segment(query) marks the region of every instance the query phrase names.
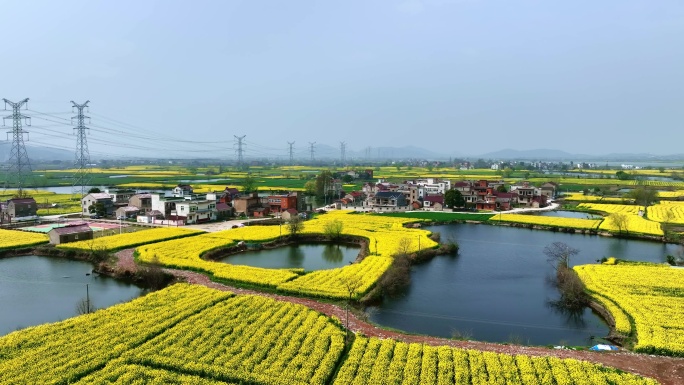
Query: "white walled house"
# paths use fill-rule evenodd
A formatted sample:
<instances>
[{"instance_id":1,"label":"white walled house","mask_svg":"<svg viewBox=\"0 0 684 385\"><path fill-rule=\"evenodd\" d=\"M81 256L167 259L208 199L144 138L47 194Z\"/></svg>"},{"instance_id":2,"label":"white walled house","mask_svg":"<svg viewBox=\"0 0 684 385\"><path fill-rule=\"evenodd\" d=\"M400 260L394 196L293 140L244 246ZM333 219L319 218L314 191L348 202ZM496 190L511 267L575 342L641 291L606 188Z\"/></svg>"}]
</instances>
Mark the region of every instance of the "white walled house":
<instances>
[{"instance_id":1,"label":"white walled house","mask_svg":"<svg viewBox=\"0 0 684 385\"><path fill-rule=\"evenodd\" d=\"M177 202L175 206L175 211L170 215L175 215L176 219L184 219L186 224L191 224L207 222L218 219L217 218L216 200L203 200L201 201L192 200L188 201Z\"/></svg>"},{"instance_id":2,"label":"white walled house","mask_svg":"<svg viewBox=\"0 0 684 385\"><path fill-rule=\"evenodd\" d=\"M156 211L160 212L163 217L166 218L170 215L173 210L175 210L176 203L184 201L184 197L166 197L161 194L150 194L151 200L151 211Z\"/></svg>"}]
</instances>

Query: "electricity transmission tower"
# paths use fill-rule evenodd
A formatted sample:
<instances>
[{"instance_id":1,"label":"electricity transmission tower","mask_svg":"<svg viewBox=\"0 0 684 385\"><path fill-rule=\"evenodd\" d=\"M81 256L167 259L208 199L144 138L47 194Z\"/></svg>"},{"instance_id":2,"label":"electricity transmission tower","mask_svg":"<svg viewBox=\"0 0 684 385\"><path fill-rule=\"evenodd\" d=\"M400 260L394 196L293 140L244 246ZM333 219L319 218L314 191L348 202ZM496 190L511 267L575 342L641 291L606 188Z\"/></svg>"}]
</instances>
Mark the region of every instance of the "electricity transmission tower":
<instances>
[{"instance_id":1,"label":"electricity transmission tower","mask_svg":"<svg viewBox=\"0 0 684 385\"><path fill-rule=\"evenodd\" d=\"M243 141L246 136L245 134L241 137L239 137L234 135L234 136L237 141L237 163L239 168L242 168L244 159L243 158Z\"/></svg>"},{"instance_id":2,"label":"electricity transmission tower","mask_svg":"<svg viewBox=\"0 0 684 385\"><path fill-rule=\"evenodd\" d=\"M309 142L310 148L310 158L312 162L315 160L314 155L315 153L314 144L315 146L316 142Z\"/></svg>"},{"instance_id":3,"label":"electricity transmission tower","mask_svg":"<svg viewBox=\"0 0 684 385\"><path fill-rule=\"evenodd\" d=\"M5 119L13 119L13 130L6 133L12 133L12 146L9 161L9 165L6 176L4 187L6 189L12 186L18 188L18 195L22 196L27 180L30 179L31 167L27 152L24 143L23 134L29 132L22 129L22 118L28 127L30 124L30 117L21 114L20 110L22 106L26 104L29 99L28 98L16 103L3 99L6 111L9 104L12 108L12 114L3 118L3 126Z\"/></svg>"},{"instance_id":4,"label":"electricity transmission tower","mask_svg":"<svg viewBox=\"0 0 684 385\"><path fill-rule=\"evenodd\" d=\"M75 161L74 167L76 171L72 188L74 194L80 193L82 199L85 194L86 186L88 186L90 182L90 162L88 146L86 136L86 130L90 130L85 125L85 119L90 119L89 117L84 115L84 108L88 108L89 100L82 104L78 104L71 100L72 106L72 110L77 108L77 116L72 117L72 123L75 118L76 120L76 126L75 128L77 137Z\"/></svg>"},{"instance_id":5,"label":"electricity transmission tower","mask_svg":"<svg viewBox=\"0 0 684 385\"><path fill-rule=\"evenodd\" d=\"M346 160L346 142L340 142L341 156L341 161L343 166Z\"/></svg>"},{"instance_id":6,"label":"electricity transmission tower","mask_svg":"<svg viewBox=\"0 0 684 385\"><path fill-rule=\"evenodd\" d=\"M289 159L290 165L293 165L294 163L293 150L293 146L295 142L287 142L289 146Z\"/></svg>"}]
</instances>

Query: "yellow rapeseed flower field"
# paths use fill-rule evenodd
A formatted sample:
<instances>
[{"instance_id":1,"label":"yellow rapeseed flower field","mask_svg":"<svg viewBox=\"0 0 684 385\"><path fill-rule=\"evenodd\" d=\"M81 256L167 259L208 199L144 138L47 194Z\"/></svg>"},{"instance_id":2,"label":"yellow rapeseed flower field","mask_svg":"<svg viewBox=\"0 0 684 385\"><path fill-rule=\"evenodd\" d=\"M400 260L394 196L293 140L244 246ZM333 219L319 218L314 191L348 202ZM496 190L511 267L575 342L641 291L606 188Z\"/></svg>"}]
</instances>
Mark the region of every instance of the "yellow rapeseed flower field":
<instances>
[{"instance_id":1,"label":"yellow rapeseed flower field","mask_svg":"<svg viewBox=\"0 0 684 385\"><path fill-rule=\"evenodd\" d=\"M392 256L401 250L412 253L422 249L433 248L438 244L429 238L430 233L424 230L404 228L404 224L416 219L386 217L379 215L353 214L349 211L334 211L327 214L318 215L314 219L304 222L303 234L324 234L326 224L332 221L342 221L344 234L358 236L368 239L370 255L359 262L339 268L306 273L284 269L269 269L202 260L201 255L208 251L232 245L240 241L255 242L264 242L288 235L286 227L272 226L249 226L193 237L191 242L184 240L176 240L141 246L137 250L138 259L142 262L150 262L156 260L166 266L207 272L217 279L273 287L287 292L332 298L348 298L350 290L353 298L359 298L369 291L377 281L392 264Z\"/></svg>"},{"instance_id":2,"label":"yellow rapeseed flower field","mask_svg":"<svg viewBox=\"0 0 684 385\"><path fill-rule=\"evenodd\" d=\"M391 339L380 339L357 336L348 355L336 377L332 385L418 384L522 384L527 385L550 384L609 384L658 385L657 381L626 373L600 365L572 359L561 359L553 357L533 357L522 355L512 355L443 346L437 347L423 344L399 342Z\"/></svg>"},{"instance_id":3,"label":"yellow rapeseed flower field","mask_svg":"<svg viewBox=\"0 0 684 385\"><path fill-rule=\"evenodd\" d=\"M588 202L598 202L615 203L630 202L634 199L630 199L618 197L604 197L592 195L585 195L581 193L569 193L562 196L565 200L571 201Z\"/></svg>"},{"instance_id":4,"label":"yellow rapeseed flower field","mask_svg":"<svg viewBox=\"0 0 684 385\"><path fill-rule=\"evenodd\" d=\"M615 265L584 265L573 267L589 290L610 301L608 309L615 316L612 305L623 311L631 317L637 339L635 350L643 352L684 356L684 333L682 333L682 320L684 320L684 269L673 268L667 265L648 264L642 263L637 264L621 262ZM624 321L617 329L624 333L626 329ZM618 314L615 321L623 317ZM600 302L605 303L600 297Z\"/></svg>"},{"instance_id":5,"label":"yellow rapeseed flower field","mask_svg":"<svg viewBox=\"0 0 684 385\"><path fill-rule=\"evenodd\" d=\"M611 214L621 214L626 216L626 228L622 230L631 233L639 233L649 235L661 236L664 234L659 223L644 218L638 214L640 211L645 214L645 209L643 206L633 205L609 204L587 203L582 203L577 207L604 212ZM598 229L619 233L620 229L610 215L608 215Z\"/></svg>"},{"instance_id":6,"label":"yellow rapeseed flower field","mask_svg":"<svg viewBox=\"0 0 684 385\"><path fill-rule=\"evenodd\" d=\"M661 198L677 198L684 197L684 190L676 190L672 191L659 191L658 193L658 197Z\"/></svg>"},{"instance_id":7,"label":"yellow rapeseed flower field","mask_svg":"<svg viewBox=\"0 0 684 385\"><path fill-rule=\"evenodd\" d=\"M104 249L114 251L160 241L190 236L202 233L202 231L198 230L179 228L155 228L129 233L119 234L92 239L56 245L58 248L84 251Z\"/></svg>"},{"instance_id":8,"label":"yellow rapeseed flower field","mask_svg":"<svg viewBox=\"0 0 684 385\"><path fill-rule=\"evenodd\" d=\"M500 215L496 215L489 219L490 222L495 222L499 221L530 224L557 227L583 229L597 229L603 220L599 219L568 218L547 216L516 214L502 214Z\"/></svg>"},{"instance_id":9,"label":"yellow rapeseed flower field","mask_svg":"<svg viewBox=\"0 0 684 385\"><path fill-rule=\"evenodd\" d=\"M656 381L579 360L504 354L365 337L357 334L349 352L345 355L344 332L340 320L326 316L304 306L253 295L235 295L195 285L177 284L132 301L60 322L32 327L0 337L0 384L22 385L27 384L166 384L222 385L233 384L273 385L458 384L579 384L658 385Z\"/></svg>"},{"instance_id":10,"label":"yellow rapeseed flower field","mask_svg":"<svg viewBox=\"0 0 684 385\"><path fill-rule=\"evenodd\" d=\"M222 383L281 384L304 384L321 385L329 383L344 349L344 333L339 322L303 306L259 296L238 296L196 285L178 284L127 303L50 325L42 325L12 333L0 339L0 384L79 384L108 383L107 378L117 379L113 383L138 384L161 367L164 371L152 383L164 383L163 379L184 378L188 381L198 377ZM144 377L131 378L121 371L126 368Z\"/></svg>"},{"instance_id":11,"label":"yellow rapeseed flower field","mask_svg":"<svg viewBox=\"0 0 684 385\"><path fill-rule=\"evenodd\" d=\"M657 222L666 223L684 224L684 202L680 201L661 201L660 203L647 207L647 215L649 219Z\"/></svg>"},{"instance_id":12,"label":"yellow rapeseed flower field","mask_svg":"<svg viewBox=\"0 0 684 385\"><path fill-rule=\"evenodd\" d=\"M10 230L0 229L0 250L3 250L27 247L48 243L49 239L46 234L22 231L18 230Z\"/></svg>"}]
</instances>

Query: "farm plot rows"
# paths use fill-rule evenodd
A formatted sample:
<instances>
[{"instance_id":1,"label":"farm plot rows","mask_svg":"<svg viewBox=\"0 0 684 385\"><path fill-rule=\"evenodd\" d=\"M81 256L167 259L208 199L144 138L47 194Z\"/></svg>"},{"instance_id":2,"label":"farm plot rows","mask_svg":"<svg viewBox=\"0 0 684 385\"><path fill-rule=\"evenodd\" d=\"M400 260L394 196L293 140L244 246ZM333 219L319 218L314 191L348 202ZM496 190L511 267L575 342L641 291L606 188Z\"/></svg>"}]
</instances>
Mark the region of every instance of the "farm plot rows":
<instances>
[{"instance_id":1,"label":"farm plot rows","mask_svg":"<svg viewBox=\"0 0 684 385\"><path fill-rule=\"evenodd\" d=\"M586 195L582 193L567 193L561 197L568 201L591 202L599 202L617 203L630 202L634 200L632 199L617 197L607 197L591 195Z\"/></svg>"},{"instance_id":2,"label":"farm plot rows","mask_svg":"<svg viewBox=\"0 0 684 385\"><path fill-rule=\"evenodd\" d=\"M508 355L447 347L437 347L357 336L348 355L344 354L344 331L339 322L303 306L252 295L235 295L195 285L178 284L133 301L57 323L24 329L0 338L0 384L122 384L169 383L202 385L225 384L413 384L614 384L656 385L655 381L577 360Z\"/></svg>"},{"instance_id":3,"label":"farm plot rows","mask_svg":"<svg viewBox=\"0 0 684 385\"><path fill-rule=\"evenodd\" d=\"M107 363L170 328L185 318L232 296L228 293L205 289L189 285L176 285L168 289L150 294L144 297L100 311L53 324L40 325L12 333L0 339L0 384L64 384L73 382L88 374L97 370Z\"/></svg>"},{"instance_id":4,"label":"farm plot rows","mask_svg":"<svg viewBox=\"0 0 684 385\"><path fill-rule=\"evenodd\" d=\"M564 359L518 355L512 355L455 348L445 346L437 347L414 343L410 344L387 339L357 337L344 364L335 378L334 385L397 384L457 384L461 385L498 384L521 384L528 385L551 384L631 384L656 385L657 381L620 372L614 369L572 359Z\"/></svg>"},{"instance_id":5,"label":"farm plot rows","mask_svg":"<svg viewBox=\"0 0 684 385\"><path fill-rule=\"evenodd\" d=\"M12 333L0 339L0 384L33 384L102 383L100 379L113 378L122 383L141 383L142 379L158 373L170 380L197 379L198 383L323 384L329 380L344 348L344 333L339 323L303 306L256 296L238 296L198 286L179 284L128 303L54 324L35 327ZM129 369L139 373L137 378L130 378Z\"/></svg>"},{"instance_id":6,"label":"farm plot rows","mask_svg":"<svg viewBox=\"0 0 684 385\"><path fill-rule=\"evenodd\" d=\"M620 232L621 229L613 214L625 215L625 225L622 230L632 233L639 233L649 235L663 236L663 232L660 223L646 219L639 215L639 212L645 213L645 209L643 206L631 205L609 204L585 203L581 203L578 207L595 211L605 212L609 214L600 225L598 229L614 232Z\"/></svg>"},{"instance_id":7,"label":"farm plot rows","mask_svg":"<svg viewBox=\"0 0 684 385\"><path fill-rule=\"evenodd\" d=\"M647 264L643 263L635 264L621 262L616 265L585 265L573 267L590 291L597 294L600 302L607 304L607 308L616 318L616 329L625 334L635 333L637 340L635 351L680 356L684 356L684 335L682 325L684 317L684 270L672 268L666 265ZM631 319L631 325L627 325L625 315Z\"/></svg>"},{"instance_id":8,"label":"farm plot rows","mask_svg":"<svg viewBox=\"0 0 684 385\"><path fill-rule=\"evenodd\" d=\"M647 212L648 218L651 220L663 223L669 223L684 224L684 202L678 201L661 201L660 203L648 207Z\"/></svg>"},{"instance_id":9,"label":"farm plot rows","mask_svg":"<svg viewBox=\"0 0 684 385\"><path fill-rule=\"evenodd\" d=\"M358 262L341 268L305 273L301 270L271 269L234 265L203 260L201 256L208 251L229 246L241 241L263 242L275 239L282 235L287 235L285 226L251 226L192 237L192 242L177 240L142 246L137 249L138 260L144 262L157 261L165 266L202 271L210 274L216 279L272 287L285 292L331 298L348 298L351 292L352 297L358 299L368 292L392 263L392 256L402 248L409 252L435 247L437 243L428 238L429 232L424 230L403 228L403 224L412 220L405 218L395 218L372 215L354 214L344 211L317 216L315 219L305 222L303 233L312 234L323 234L327 223L337 220L343 222L343 234L358 236L368 239L371 255Z\"/></svg>"}]
</instances>

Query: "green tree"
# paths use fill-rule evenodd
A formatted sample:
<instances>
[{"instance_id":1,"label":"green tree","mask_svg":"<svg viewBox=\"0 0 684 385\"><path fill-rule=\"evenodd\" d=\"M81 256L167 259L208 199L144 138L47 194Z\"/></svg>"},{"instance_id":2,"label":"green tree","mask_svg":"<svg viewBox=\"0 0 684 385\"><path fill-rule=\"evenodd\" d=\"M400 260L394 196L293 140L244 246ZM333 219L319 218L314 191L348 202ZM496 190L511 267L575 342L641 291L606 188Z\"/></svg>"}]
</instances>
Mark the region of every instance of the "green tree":
<instances>
[{"instance_id":1,"label":"green tree","mask_svg":"<svg viewBox=\"0 0 684 385\"><path fill-rule=\"evenodd\" d=\"M316 182L313 180L309 180L311 181L307 181L304 185L304 193L307 195L313 196L316 195Z\"/></svg>"},{"instance_id":2,"label":"green tree","mask_svg":"<svg viewBox=\"0 0 684 385\"><path fill-rule=\"evenodd\" d=\"M333 178L332 172L325 170L320 173L316 178L316 197L322 198L326 196L331 194Z\"/></svg>"},{"instance_id":3,"label":"green tree","mask_svg":"<svg viewBox=\"0 0 684 385\"><path fill-rule=\"evenodd\" d=\"M88 190L88 194L95 193L101 193L101 190L100 189L96 187L93 187Z\"/></svg>"},{"instance_id":4,"label":"green tree","mask_svg":"<svg viewBox=\"0 0 684 385\"><path fill-rule=\"evenodd\" d=\"M465 200L462 194L459 190L451 189L445 193L444 201L446 206L453 209L454 208L461 207L465 206Z\"/></svg>"},{"instance_id":5,"label":"green tree","mask_svg":"<svg viewBox=\"0 0 684 385\"><path fill-rule=\"evenodd\" d=\"M628 195L630 198L634 199L636 204L647 207L648 206L655 202L658 196L658 191L654 189L651 189L643 187L638 187L630 192Z\"/></svg>"},{"instance_id":6,"label":"green tree","mask_svg":"<svg viewBox=\"0 0 684 385\"><path fill-rule=\"evenodd\" d=\"M507 190L504 184L499 185L496 189L498 191L496 192L506 193L507 191Z\"/></svg>"},{"instance_id":7,"label":"green tree","mask_svg":"<svg viewBox=\"0 0 684 385\"><path fill-rule=\"evenodd\" d=\"M353 182L354 178L350 175L345 175L342 177L342 181L345 183L349 183Z\"/></svg>"},{"instance_id":8,"label":"green tree","mask_svg":"<svg viewBox=\"0 0 684 385\"><path fill-rule=\"evenodd\" d=\"M344 226L341 220L336 219L332 221L328 222L324 225L324 234L332 240L336 240L340 238L342 234L343 228Z\"/></svg>"},{"instance_id":9,"label":"green tree","mask_svg":"<svg viewBox=\"0 0 684 385\"><path fill-rule=\"evenodd\" d=\"M257 187L257 182L255 178L250 174L248 173L242 181L241 180L241 185L245 194L247 194L251 192L256 191Z\"/></svg>"},{"instance_id":10,"label":"green tree","mask_svg":"<svg viewBox=\"0 0 684 385\"><path fill-rule=\"evenodd\" d=\"M621 171L617 171L615 175L616 175L617 179L622 180L629 180L633 179L633 176L628 173L624 171L620 170Z\"/></svg>"},{"instance_id":11,"label":"green tree","mask_svg":"<svg viewBox=\"0 0 684 385\"><path fill-rule=\"evenodd\" d=\"M287 223L287 225L290 235L292 238L296 238L301 231L303 231L304 225L304 221L298 216L293 216Z\"/></svg>"},{"instance_id":12,"label":"green tree","mask_svg":"<svg viewBox=\"0 0 684 385\"><path fill-rule=\"evenodd\" d=\"M104 204L100 202L97 202L97 203L90 205L88 208L89 213L102 217L106 216L106 209Z\"/></svg>"}]
</instances>

